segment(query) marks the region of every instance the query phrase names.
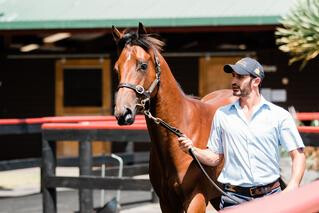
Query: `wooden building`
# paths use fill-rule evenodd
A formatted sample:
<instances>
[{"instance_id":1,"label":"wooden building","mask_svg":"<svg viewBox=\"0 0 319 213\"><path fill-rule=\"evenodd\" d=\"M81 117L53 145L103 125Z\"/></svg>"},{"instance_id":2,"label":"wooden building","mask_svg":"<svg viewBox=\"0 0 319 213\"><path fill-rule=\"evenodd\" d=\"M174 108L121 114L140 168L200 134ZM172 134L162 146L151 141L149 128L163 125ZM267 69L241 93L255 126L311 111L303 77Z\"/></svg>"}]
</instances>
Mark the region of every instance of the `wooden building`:
<instances>
[{"instance_id":1,"label":"wooden building","mask_svg":"<svg viewBox=\"0 0 319 213\"><path fill-rule=\"evenodd\" d=\"M241 57L250 56L257 58L264 66L267 75L263 83L263 93L267 99L283 107L294 106L297 111L318 111L319 105L316 83L319 79L319 63L315 60L311 61L303 71L299 71L299 63L288 67L288 55L279 51L275 43L274 31L279 24L280 17L286 13L295 1L288 0L268 0L262 1L244 0L238 1L234 0L174 1L165 0L163 1L147 0L128 3L123 0L110 0L106 1L64 0L47 1L33 0L26 1L6 0L0 2L0 118L16 118L73 115L105 115L113 113L113 98L116 91L117 79L112 70L117 57L116 47L111 36L111 26L115 25L119 28L135 28L141 21L152 33L158 33L166 44L163 53L174 75L185 92L197 96L202 96L213 90L230 87L230 76L221 71L224 64L233 63ZM20 135L14 137L4 136L0 137L1 144L0 159L7 159L40 156L40 135ZM60 143L59 151L60 155L76 155L75 147ZM110 150L104 143L96 143L93 148L95 153L99 154Z\"/></svg>"}]
</instances>

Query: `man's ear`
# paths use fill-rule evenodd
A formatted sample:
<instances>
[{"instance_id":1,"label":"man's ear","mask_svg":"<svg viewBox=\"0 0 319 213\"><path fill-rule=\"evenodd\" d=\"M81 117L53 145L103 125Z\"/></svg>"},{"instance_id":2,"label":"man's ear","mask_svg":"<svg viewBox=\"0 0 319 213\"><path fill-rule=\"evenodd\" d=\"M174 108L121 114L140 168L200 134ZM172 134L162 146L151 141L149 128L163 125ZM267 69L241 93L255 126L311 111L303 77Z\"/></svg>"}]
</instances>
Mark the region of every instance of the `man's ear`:
<instances>
[{"instance_id":1,"label":"man's ear","mask_svg":"<svg viewBox=\"0 0 319 213\"><path fill-rule=\"evenodd\" d=\"M259 86L260 85L262 80L261 79L260 77L256 77L255 79L254 77L254 85L255 83L258 88Z\"/></svg>"},{"instance_id":2,"label":"man's ear","mask_svg":"<svg viewBox=\"0 0 319 213\"><path fill-rule=\"evenodd\" d=\"M113 39L114 39L116 43L122 38L123 34L114 26L112 26L112 31Z\"/></svg>"}]
</instances>

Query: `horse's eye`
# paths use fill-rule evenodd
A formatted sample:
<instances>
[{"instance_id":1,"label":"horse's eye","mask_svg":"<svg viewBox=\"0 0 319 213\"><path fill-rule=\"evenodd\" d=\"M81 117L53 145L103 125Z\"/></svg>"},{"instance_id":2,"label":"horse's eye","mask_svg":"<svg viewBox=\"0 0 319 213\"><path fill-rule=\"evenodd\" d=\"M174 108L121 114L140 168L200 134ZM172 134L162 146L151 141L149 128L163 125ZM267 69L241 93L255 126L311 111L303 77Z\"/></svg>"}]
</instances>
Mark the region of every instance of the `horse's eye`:
<instances>
[{"instance_id":1,"label":"horse's eye","mask_svg":"<svg viewBox=\"0 0 319 213\"><path fill-rule=\"evenodd\" d=\"M147 63L141 63L140 65L140 69L144 71L148 70L147 69Z\"/></svg>"}]
</instances>

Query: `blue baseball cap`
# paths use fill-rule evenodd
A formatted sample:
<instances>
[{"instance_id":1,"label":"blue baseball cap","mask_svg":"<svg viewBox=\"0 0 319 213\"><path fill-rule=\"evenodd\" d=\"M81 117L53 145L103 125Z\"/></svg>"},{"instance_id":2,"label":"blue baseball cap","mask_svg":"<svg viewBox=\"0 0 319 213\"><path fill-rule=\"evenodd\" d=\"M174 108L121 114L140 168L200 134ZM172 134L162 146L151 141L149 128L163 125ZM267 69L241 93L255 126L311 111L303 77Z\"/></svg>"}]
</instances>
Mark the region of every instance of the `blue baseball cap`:
<instances>
[{"instance_id":1,"label":"blue baseball cap","mask_svg":"<svg viewBox=\"0 0 319 213\"><path fill-rule=\"evenodd\" d=\"M260 63L256 60L252 58L248 57L245 57L238 61L234 64L228 64L224 66L224 70L226 73L230 73L235 72L240 75L253 75L253 76L261 78L262 81L265 75L264 70Z\"/></svg>"}]
</instances>

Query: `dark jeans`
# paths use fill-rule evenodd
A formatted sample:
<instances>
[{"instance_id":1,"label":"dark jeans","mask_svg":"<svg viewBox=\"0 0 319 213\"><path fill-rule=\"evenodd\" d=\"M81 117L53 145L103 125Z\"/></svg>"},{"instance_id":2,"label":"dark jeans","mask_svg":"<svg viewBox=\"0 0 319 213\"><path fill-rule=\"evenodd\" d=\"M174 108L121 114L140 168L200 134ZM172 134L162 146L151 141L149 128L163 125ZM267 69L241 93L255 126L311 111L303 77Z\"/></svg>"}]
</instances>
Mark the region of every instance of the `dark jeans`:
<instances>
[{"instance_id":1,"label":"dark jeans","mask_svg":"<svg viewBox=\"0 0 319 213\"><path fill-rule=\"evenodd\" d=\"M225 190L225 193L231 196L235 197L240 201L242 201L239 203L242 203L256 199L261 198L261 197L277 193L281 192L281 188L279 187L274 189L268 193L262 196L256 197L251 197L238 194L239 193L232 192ZM222 195L220 205L220 209L222 209L237 205L239 205L233 201L226 196L224 195Z\"/></svg>"}]
</instances>

